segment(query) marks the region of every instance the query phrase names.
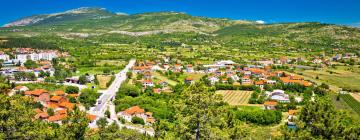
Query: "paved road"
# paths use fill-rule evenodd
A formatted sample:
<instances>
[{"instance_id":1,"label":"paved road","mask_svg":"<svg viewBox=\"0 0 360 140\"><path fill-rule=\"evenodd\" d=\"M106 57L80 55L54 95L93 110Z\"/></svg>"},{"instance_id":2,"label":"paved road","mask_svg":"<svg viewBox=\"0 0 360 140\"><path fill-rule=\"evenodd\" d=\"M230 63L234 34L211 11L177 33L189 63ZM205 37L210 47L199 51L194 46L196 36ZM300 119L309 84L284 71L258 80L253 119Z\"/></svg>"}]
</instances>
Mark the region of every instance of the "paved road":
<instances>
[{"instance_id":1,"label":"paved road","mask_svg":"<svg viewBox=\"0 0 360 140\"><path fill-rule=\"evenodd\" d=\"M92 107L89 112L99 117L103 117L105 116L104 114L107 108L107 103L112 100L115 96L120 86L126 79L126 74L129 70L132 66L133 67L136 61L135 59L131 59L128 64L123 70L116 74L114 75L116 76L114 81L112 83L107 90L103 90L102 94L99 98L97 102L96 106Z\"/></svg>"}]
</instances>

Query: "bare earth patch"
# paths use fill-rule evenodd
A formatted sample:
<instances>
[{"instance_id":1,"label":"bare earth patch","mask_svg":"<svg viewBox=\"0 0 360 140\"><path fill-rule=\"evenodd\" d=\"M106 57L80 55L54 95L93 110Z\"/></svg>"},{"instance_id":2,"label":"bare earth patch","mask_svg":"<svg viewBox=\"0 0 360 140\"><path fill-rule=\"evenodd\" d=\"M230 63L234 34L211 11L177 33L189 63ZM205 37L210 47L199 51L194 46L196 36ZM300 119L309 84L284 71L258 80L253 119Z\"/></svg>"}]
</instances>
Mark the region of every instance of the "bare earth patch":
<instances>
[{"instance_id":1,"label":"bare earth patch","mask_svg":"<svg viewBox=\"0 0 360 140\"><path fill-rule=\"evenodd\" d=\"M360 102L360 94L358 93L350 93L350 94L353 98L359 102Z\"/></svg>"},{"instance_id":2,"label":"bare earth patch","mask_svg":"<svg viewBox=\"0 0 360 140\"><path fill-rule=\"evenodd\" d=\"M97 78L99 82L99 87L102 89L106 89L107 87L107 83L111 80L111 76L109 75L97 75Z\"/></svg>"}]
</instances>

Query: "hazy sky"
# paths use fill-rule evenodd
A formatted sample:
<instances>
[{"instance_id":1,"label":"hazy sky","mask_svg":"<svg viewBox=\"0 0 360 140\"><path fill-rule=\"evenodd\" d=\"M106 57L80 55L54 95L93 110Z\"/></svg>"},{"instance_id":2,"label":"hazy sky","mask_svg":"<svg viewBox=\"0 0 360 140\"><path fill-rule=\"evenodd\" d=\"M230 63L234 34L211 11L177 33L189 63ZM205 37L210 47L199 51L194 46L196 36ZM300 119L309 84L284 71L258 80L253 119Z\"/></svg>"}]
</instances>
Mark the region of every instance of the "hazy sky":
<instances>
[{"instance_id":1,"label":"hazy sky","mask_svg":"<svg viewBox=\"0 0 360 140\"><path fill-rule=\"evenodd\" d=\"M67 10L82 7L100 7L105 8L113 12L122 12L132 14L145 12L170 11L185 12L192 15L214 17L221 17L235 19L262 20L268 23L277 22L297 22L314 21L326 23L331 23L353 25L360 25L360 0L1 0L0 9L0 25L10 22L22 17L38 14L61 12Z\"/></svg>"}]
</instances>

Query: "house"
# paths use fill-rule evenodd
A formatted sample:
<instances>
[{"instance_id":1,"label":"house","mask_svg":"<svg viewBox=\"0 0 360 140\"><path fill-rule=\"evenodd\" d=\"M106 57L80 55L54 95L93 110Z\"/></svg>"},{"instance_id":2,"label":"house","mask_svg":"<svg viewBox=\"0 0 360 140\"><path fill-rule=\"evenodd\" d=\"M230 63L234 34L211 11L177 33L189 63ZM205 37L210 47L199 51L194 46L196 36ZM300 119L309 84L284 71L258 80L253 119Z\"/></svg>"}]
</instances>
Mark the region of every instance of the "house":
<instances>
[{"instance_id":1,"label":"house","mask_svg":"<svg viewBox=\"0 0 360 140\"><path fill-rule=\"evenodd\" d=\"M178 73L176 72L181 72L181 69L184 67L180 64L175 64L173 71L173 72Z\"/></svg>"},{"instance_id":2,"label":"house","mask_svg":"<svg viewBox=\"0 0 360 140\"><path fill-rule=\"evenodd\" d=\"M151 71L146 71L144 74L144 78L147 79L151 79L152 77L151 73L149 72Z\"/></svg>"},{"instance_id":3,"label":"house","mask_svg":"<svg viewBox=\"0 0 360 140\"><path fill-rule=\"evenodd\" d=\"M44 120L48 118L49 116L47 112L43 111L38 108L33 110L36 112L35 119L39 119Z\"/></svg>"},{"instance_id":4,"label":"house","mask_svg":"<svg viewBox=\"0 0 360 140\"><path fill-rule=\"evenodd\" d=\"M51 102L58 103L58 104L67 100L62 96L52 96L50 99Z\"/></svg>"},{"instance_id":5,"label":"house","mask_svg":"<svg viewBox=\"0 0 360 140\"><path fill-rule=\"evenodd\" d=\"M251 76L252 72L251 74L251 71L243 71L245 77L246 76Z\"/></svg>"},{"instance_id":6,"label":"house","mask_svg":"<svg viewBox=\"0 0 360 140\"><path fill-rule=\"evenodd\" d=\"M97 118L97 116L96 115L88 114L85 116L89 119L90 123L94 122Z\"/></svg>"},{"instance_id":7,"label":"house","mask_svg":"<svg viewBox=\"0 0 360 140\"><path fill-rule=\"evenodd\" d=\"M295 122L296 116L295 117L297 110L290 110L288 111L289 117L288 115L287 122L288 126L295 126Z\"/></svg>"},{"instance_id":8,"label":"house","mask_svg":"<svg viewBox=\"0 0 360 140\"><path fill-rule=\"evenodd\" d=\"M49 122L61 124L61 121L67 118L67 114L57 114L53 116L51 116L47 119L48 121Z\"/></svg>"},{"instance_id":9,"label":"house","mask_svg":"<svg viewBox=\"0 0 360 140\"><path fill-rule=\"evenodd\" d=\"M140 108L139 106L134 106L132 107L131 107L119 113L118 112L118 116L119 116L124 119L128 122L131 122L133 117L136 117L134 116L144 119L145 122L147 118L147 116L145 114L145 110Z\"/></svg>"},{"instance_id":10,"label":"house","mask_svg":"<svg viewBox=\"0 0 360 140\"><path fill-rule=\"evenodd\" d=\"M16 58L20 63L24 63L25 62L29 59L30 59L28 55L29 54L18 54L17 53Z\"/></svg>"},{"instance_id":11,"label":"house","mask_svg":"<svg viewBox=\"0 0 360 140\"><path fill-rule=\"evenodd\" d=\"M289 96L288 94L284 94L286 93L282 90L275 90L272 92L266 92L267 96L272 100L275 100L282 103L289 103L290 101Z\"/></svg>"},{"instance_id":12,"label":"house","mask_svg":"<svg viewBox=\"0 0 360 140\"><path fill-rule=\"evenodd\" d=\"M146 119L145 123L146 125L150 125L154 124L156 120L155 119L152 115L154 113L150 112L146 112L145 115L146 115Z\"/></svg>"},{"instance_id":13,"label":"house","mask_svg":"<svg viewBox=\"0 0 360 140\"><path fill-rule=\"evenodd\" d=\"M321 59L317 58L316 57L313 61L312 59L312 63L317 64L319 64L323 62Z\"/></svg>"},{"instance_id":14,"label":"house","mask_svg":"<svg viewBox=\"0 0 360 140\"><path fill-rule=\"evenodd\" d=\"M67 101L62 101L59 105L59 107L71 110L74 109L75 105L74 103L71 103Z\"/></svg>"},{"instance_id":15,"label":"house","mask_svg":"<svg viewBox=\"0 0 360 140\"><path fill-rule=\"evenodd\" d=\"M244 85L251 85L252 84L251 80L249 76L243 76L241 79L241 84Z\"/></svg>"},{"instance_id":16,"label":"house","mask_svg":"<svg viewBox=\"0 0 360 140\"><path fill-rule=\"evenodd\" d=\"M29 90L29 88L25 86L16 86L14 89L15 91L20 92L24 92Z\"/></svg>"},{"instance_id":17,"label":"house","mask_svg":"<svg viewBox=\"0 0 360 140\"><path fill-rule=\"evenodd\" d=\"M145 124L148 125L152 125L156 121L154 117L151 115L154 113L150 112L145 112L145 110L140 108L139 106L135 106L131 107L117 114L120 117L124 119L126 120L124 121L131 122L133 117L138 117L144 120Z\"/></svg>"},{"instance_id":18,"label":"house","mask_svg":"<svg viewBox=\"0 0 360 140\"><path fill-rule=\"evenodd\" d=\"M226 75L229 77L227 78L230 78L234 81L238 81L240 78L235 74Z\"/></svg>"},{"instance_id":19,"label":"house","mask_svg":"<svg viewBox=\"0 0 360 140\"><path fill-rule=\"evenodd\" d=\"M4 61L8 61L10 59L9 55L5 54L4 52L0 52L0 59Z\"/></svg>"},{"instance_id":20,"label":"house","mask_svg":"<svg viewBox=\"0 0 360 140\"><path fill-rule=\"evenodd\" d=\"M262 61L258 61L256 62L262 65L263 66L267 66L275 64L272 62L274 61L269 60L266 60Z\"/></svg>"},{"instance_id":21,"label":"house","mask_svg":"<svg viewBox=\"0 0 360 140\"><path fill-rule=\"evenodd\" d=\"M27 96L31 96L34 97L34 100L43 103L41 104L45 104L50 101L50 95L46 90L42 89L36 89L32 91L25 91L25 93L23 93Z\"/></svg>"},{"instance_id":22,"label":"house","mask_svg":"<svg viewBox=\"0 0 360 140\"><path fill-rule=\"evenodd\" d=\"M213 73L217 71L219 69L215 66L210 66L212 67L208 67L207 72L209 73Z\"/></svg>"},{"instance_id":23,"label":"house","mask_svg":"<svg viewBox=\"0 0 360 140\"><path fill-rule=\"evenodd\" d=\"M290 75L291 76L281 77L280 76L280 81L281 81L285 84L298 84L308 87L308 86L312 86L312 83L308 81L305 81L303 77L302 76Z\"/></svg>"},{"instance_id":24,"label":"house","mask_svg":"<svg viewBox=\"0 0 360 140\"><path fill-rule=\"evenodd\" d=\"M212 85L213 85L218 82L219 82L219 78L215 76L210 76L208 79Z\"/></svg>"},{"instance_id":25,"label":"house","mask_svg":"<svg viewBox=\"0 0 360 140\"><path fill-rule=\"evenodd\" d=\"M194 72L193 65L192 64L188 64L186 68L186 72L189 73L193 73Z\"/></svg>"},{"instance_id":26,"label":"house","mask_svg":"<svg viewBox=\"0 0 360 140\"><path fill-rule=\"evenodd\" d=\"M228 83L228 78L222 78L221 81L223 83Z\"/></svg>"},{"instance_id":27,"label":"house","mask_svg":"<svg viewBox=\"0 0 360 140\"><path fill-rule=\"evenodd\" d=\"M52 93L55 95L60 96L64 96L65 94L66 93L62 90L57 90Z\"/></svg>"},{"instance_id":28,"label":"house","mask_svg":"<svg viewBox=\"0 0 360 140\"><path fill-rule=\"evenodd\" d=\"M162 81L158 82L158 86L159 85L163 87L167 87L169 84L165 81Z\"/></svg>"},{"instance_id":29,"label":"house","mask_svg":"<svg viewBox=\"0 0 360 140\"><path fill-rule=\"evenodd\" d=\"M183 81L187 84L191 84L194 83L193 78L189 77L185 78L185 81Z\"/></svg>"},{"instance_id":30,"label":"house","mask_svg":"<svg viewBox=\"0 0 360 140\"><path fill-rule=\"evenodd\" d=\"M260 80L259 81L255 81L254 84L262 89L264 88L265 82L266 81Z\"/></svg>"},{"instance_id":31,"label":"house","mask_svg":"<svg viewBox=\"0 0 360 140\"><path fill-rule=\"evenodd\" d=\"M273 101L267 101L263 103L265 104L264 105L265 109L272 110L276 110L276 107L278 103Z\"/></svg>"},{"instance_id":32,"label":"house","mask_svg":"<svg viewBox=\"0 0 360 140\"><path fill-rule=\"evenodd\" d=\"M158 88L154 88L153 91L153 93L161 93L162 91L162 89Z\"/></svg>"},{"instance_id":33,"label":"house","mask_svg":"<svg viewBox=\"0 0 360 140\"><path fill-rule=\"evenodd\" d=\"M276 81L274 80L266 80L266 84L272 85L276 84Z\"/></svg>"},{"instance_id":34,"label":"house","mask_svg":"<svg viewBox=\"0 0 360 140\"><path fill-rule=\"evenodd\" d=\"M148 87L153 87L154 85L151 79L146 79L142 81L143 85L145 88Z\"/></svg>"}]
</instances>

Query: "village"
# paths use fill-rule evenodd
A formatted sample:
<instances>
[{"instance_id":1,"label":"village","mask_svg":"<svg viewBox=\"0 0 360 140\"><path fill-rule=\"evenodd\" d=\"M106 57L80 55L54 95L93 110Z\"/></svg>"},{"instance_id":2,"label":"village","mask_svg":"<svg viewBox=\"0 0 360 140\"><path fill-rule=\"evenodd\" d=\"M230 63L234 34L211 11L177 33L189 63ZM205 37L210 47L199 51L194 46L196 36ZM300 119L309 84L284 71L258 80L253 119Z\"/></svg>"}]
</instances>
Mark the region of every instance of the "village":
<instances>
[{"instance_id":1,"label":"village","mask_svg":"<svg viewBox=\"0 0 360 140\"><path fill-rule=\"evenodd\" d=\"M212 64L201 65L192 63L177 61L169 61L170 57L156 60L137 60L127 73L124 84L135 85L142 92L147 92L155 94L173 94L175 85L180 84L189 85L201 81L205 82L209 86L215 86L218 94L224 95L224 101L231 105L244 106L261 106L261 109L268 110L280 110L286 113L288 117L284 118L290 128L295 128L294 118L297 111L296 105L300 105L304 98L313 100L312 97L308 98L303 95L299 94L309 87L312 87L317 84L309 80L305 80L303 76L289 72L288 67L300 67L300 65L293 65L295 61L308 62L302 59L287 59L285 56L278 59L272 59L260 61L253 61L248 64L238 64L230 60L225 60L217 61ZM99 99L90 103L88 106L84 106L78 99L84 89L95 89L99 87L99 84L95 84L96 75L90 74L85 74L85 82L78 76L68 76L64 77L63 81L49 80L56 72L53 66L57 59L69 57L68 53L61 52L54 50L39 50L28 48L17 48L16 50L8 52L0 52L0 57L3 61L1 70L1 74L7 78L9 82L14 84L14 88L8 92L10 96L18 94L33 98L38 104L38 108L34 109L36 113L35 118L46 121L59 124L66 118L68 112L78 108L82 111L87 112L87 116L90 121L89 126L95 128L98 120L105 117L108 122L117 122L130 129L134 129L149 135L154 135L154 131L152 127L157 121L152 112L141 107L141 105L134 105L122 110L115 109L106 111L105 116L94 113L88 108L94 106L101 104L102 90L95 90L100 94L93 97ZM331 65L331 61L338 61L344 59L357 58L357 56L350 54L345 54L344 57L337 55L330 59L325 59L315 58L309 62L313 65L319 65L323 67ZM55 81L56 85L65 86L65 88L48 91L42 88L37 88L29 89L25 84L50 83ZM106 82L105 88L110 87L112 80ZM105 106L111 106L109 101ZM238 90L242 92L232 92Z\"/></svg>"}]
</instances>

